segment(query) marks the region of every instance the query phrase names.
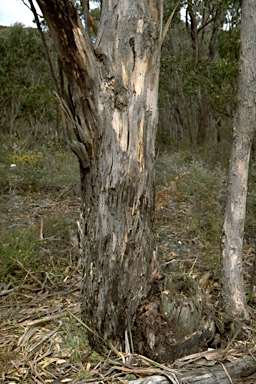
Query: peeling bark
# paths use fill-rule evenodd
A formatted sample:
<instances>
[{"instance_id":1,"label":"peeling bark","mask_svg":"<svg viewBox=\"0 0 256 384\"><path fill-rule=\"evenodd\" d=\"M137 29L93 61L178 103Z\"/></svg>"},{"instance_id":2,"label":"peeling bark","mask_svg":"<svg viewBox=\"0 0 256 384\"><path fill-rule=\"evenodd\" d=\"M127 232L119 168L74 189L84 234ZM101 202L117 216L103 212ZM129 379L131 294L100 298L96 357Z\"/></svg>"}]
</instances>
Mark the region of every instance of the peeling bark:
<instances>
[{"instance_id":1,"label":"peeling bark","mask_svg":"<svg viewBox=\"0 0 256 384\"><path fill-rule=\"evenodd\" d=\"M98 139L89 174L83 179L84 203L82 222L86 236L83 241L84 259L83 313L86 320L104 339L109 340L124 348L124 332L133 322L139 304L149 291L154 267L153 253L154 247L153 225L154 197L154 146L157 118L157 100L161 14L161 8L158 2L134 1L123 1L116 5L114 14L108 3L103 2L102 17L106 27L103 35L101 28L98 33L99 41L96 45L96 54L104 63L98 96L96 101L101 120ZM91 334L91 343L96 346L97 340ZM108 12L112 12L112 18L105 19ZM90 184L90 194L86 193ZM126 14L132 15L127 19Z\"/></svg>"},{"instance_id":2,"label":"peeling bark","mask_svg":"<svg viewBox=\"0 0 256 384\"><path fill-rule=\"evenodd\" d=\"M154 238L153 233L155 137L158 114L157 109L158 80L162 27L163 0L105 0L102 5L101 18L96 43L92 46L88 33L82 25L73 2L65 0L37 0L52 35L63 68L70 84L75 113L72 117L74 128L73 149L79 157L80 163L82 191L82 212L79 224L80 242L84 273L83 282L83 314L86 324L97 333L89 334L91 345L102 350L102 341L95 334L123 349L125 332L135 319L137 309L141 301L149 293L154 267Z\"/></svg>"}]
</instances>

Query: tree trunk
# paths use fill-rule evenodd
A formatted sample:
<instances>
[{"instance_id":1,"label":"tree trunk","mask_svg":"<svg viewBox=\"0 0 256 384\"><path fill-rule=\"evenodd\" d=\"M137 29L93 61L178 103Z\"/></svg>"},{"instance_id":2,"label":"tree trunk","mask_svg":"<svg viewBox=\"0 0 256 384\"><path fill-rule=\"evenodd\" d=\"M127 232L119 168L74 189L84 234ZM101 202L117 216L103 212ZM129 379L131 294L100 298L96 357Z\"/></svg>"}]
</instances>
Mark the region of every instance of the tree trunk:
<instances>
[{"instance_id":1,"label":"tree trunk","mask_svg":"<svg viewBox=\"0 0 256 384\"><path fill-rule=\"evenodd\" d=\"M83 312L85 323L97 333L89 334L92 347L102 349L102 343L95 334L123 348L125 332L135 319L137 309L141 301L149 293L154 267L154 240L152 224L154 205L154 166L155 150L154 145L157 120L157 101L160 48L162 25L162 0L125 0L103 1L100 26L96 42L93 46L77 15L73 2L64 0L37 0L53 37L58 53L70 85L76 115L71 117L75 132L72 148L79 158L82 188L82 211L79 225L80 241L84 272L83 283Z\"/></svg>"},{"instance_id":2,"label":"tree trunk","mask_svg":"<svg viewBox=\"0 0 256 384\"><path fill-rule=\"evenodd\" d=\"M255 127L255 103L256 81L255 77L256 45L255 39L250 38L255 34L256 26L256 3L251 0L244 0L242 8L241 39L240 68L237 113L234 127L233 140L230 163L228 193L221 245L222 249L222 263L221 274L223 306L227 314L231 317L239 317L243 319L248 319L249 317L246 307L244 283L243 278L243 262L242 257L244 225L246 209L247 185L250 153Z\"/></svg>"},{"instance_id":3,"label":"tree trunk","mask_svg":"<svg viewBox=\"0 0 256 384\"><path fill-rule=\"evenodd\" d=\"M208 122L206 106L205 99L204 101L204 96L200 82L199 81L198 90L198 123L197 140L197 144L202 147L205 143L206 139Z\"/></svg>"}]
</instances>

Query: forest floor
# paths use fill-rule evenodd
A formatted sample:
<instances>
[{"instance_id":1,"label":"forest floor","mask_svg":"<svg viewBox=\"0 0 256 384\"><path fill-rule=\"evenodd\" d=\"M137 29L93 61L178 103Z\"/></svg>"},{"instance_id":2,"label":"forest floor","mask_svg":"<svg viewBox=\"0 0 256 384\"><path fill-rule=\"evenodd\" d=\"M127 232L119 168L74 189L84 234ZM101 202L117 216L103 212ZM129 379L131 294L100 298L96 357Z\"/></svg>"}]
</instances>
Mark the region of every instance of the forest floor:
<instances>
[{"instance_id":1,"label":"forest floor","mask_svg":"<svg viewBox=\"0 0 256 384\"><path fill-rule=\"evenodd\" d=\"M127 356L104 347L101 355L91 350L85 335L88 330L86 324L80 319L80 284L82 276L76 232L80 201L75 179L57 189L28 193L12 189L0 195L1 258L0 263L2 278L0 285L0 382L7 383L107 383L125 383L140 376L137 367L143 367L150 375L157 364L142 356L134 356L133 364L127 365ZM220 168L208 169L199 161L190 160L185 162L181 154L163 155L159 159L156 168L157 176L155 227L157 253L162 270L166 273L182 272L188 274L198 281L216 310L217 318L220 292L219 277L219 233L223 216L223 207L225 199L225 176ZM233 361L246 355L254 356L256 339L254 332L250 332L251 338L246 340L238 340L236 335L223 335L215 341L216 355L215 360L210 362L211 366L226 361ZM254 292L250 290L255 255L253 226L249 225L245 237L244 258L246 287L251 314L255 323L255 301ZM179 369L185 365L189 368L206 366L209 362L202 354L168 365L167 369ZM239 378L234 382L251 384L256 382L256 376L254 372L250 377Z\"/></svg>"}]
</instances>

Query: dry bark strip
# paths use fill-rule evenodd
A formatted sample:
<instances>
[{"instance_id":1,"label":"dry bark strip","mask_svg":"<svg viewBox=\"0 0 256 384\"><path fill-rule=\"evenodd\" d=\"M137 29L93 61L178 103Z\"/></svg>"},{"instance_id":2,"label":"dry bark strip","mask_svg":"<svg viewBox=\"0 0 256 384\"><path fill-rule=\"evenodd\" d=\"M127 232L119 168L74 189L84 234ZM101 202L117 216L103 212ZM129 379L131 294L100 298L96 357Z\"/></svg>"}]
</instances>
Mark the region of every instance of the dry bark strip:
<instances>
[{"instance_id":1,"label":"dry bark strip","mask_svg":"<svg viewBox=\"0 0 256 384\"><path fill-rule=\"evenodd\" d=\"M181 384L234 384L240 381L241 383L241 378L245 378L252 374L256 371L256 359L248 356L243 358L238 359L234 362L225 363L219 363L212 367L206 367L198 369L193 369L189 371L181 373L177 378L177 382ZM154 376L148 377L135 380L129 382L129 384L169 384L171 381L164 376L156 375Z\"/></svg>"}]
</instances>

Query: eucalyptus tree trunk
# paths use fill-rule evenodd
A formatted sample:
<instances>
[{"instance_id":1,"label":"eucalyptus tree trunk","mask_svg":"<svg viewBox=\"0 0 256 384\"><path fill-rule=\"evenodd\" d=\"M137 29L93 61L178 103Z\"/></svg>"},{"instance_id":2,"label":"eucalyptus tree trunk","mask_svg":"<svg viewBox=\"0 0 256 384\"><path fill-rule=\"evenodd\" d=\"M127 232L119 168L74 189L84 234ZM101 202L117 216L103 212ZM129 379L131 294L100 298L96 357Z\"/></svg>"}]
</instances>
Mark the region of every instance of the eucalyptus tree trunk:
<instances>
[{"instance_id":1,"label":"eucalyptus tree trunk","mask_svg":"<svg viewBox=\"0 0 256 384\"><path fill-rule=\"evenodd\" d=\"M256 56L256 41L251 37L255 35L256 29L256 3L252 0L244 0L242 7L241 38L239 82L237 112L234 128L233 137L233 142L230 161L228 193L222 239L222 270L221 268L222 294L223 302L225 310L231 317L238 317L244 319L248 319L249 317L246 306L243 273L243 256L242 258L244 225L246 210L247 187L249 163L251 147L255 129L255 122L256 110L255 106L256 86L255 70Z\"/></svg>"},{"instance_id":2,"label":"eucalyptus tree trunk","mask_svg":"<svg viewBox=\"0 0 256 384\"><path fill-rule=\"evenodd\" d=\"M85 322L103 338L123 348L125 332L135 319L137 310L143 298L147 296L151 285L154 266L154 244L152 223L154 207L154 167L155 151L154 144L158 114L157 109L158 80L162 25L162 0L103 0L101 19L96 42L92 44L88 33L83 27L73 2L68 0L37 0L51 33L61 62L70 84L75 113L71 118L74 129L74 135L71 141L72 148L79 158L82 190L82 212L79 224L80 244L83 261L83 313ZM97 346L98 338L92 333L89 340L93 346Z\"/></svg>"}]
</instances>

